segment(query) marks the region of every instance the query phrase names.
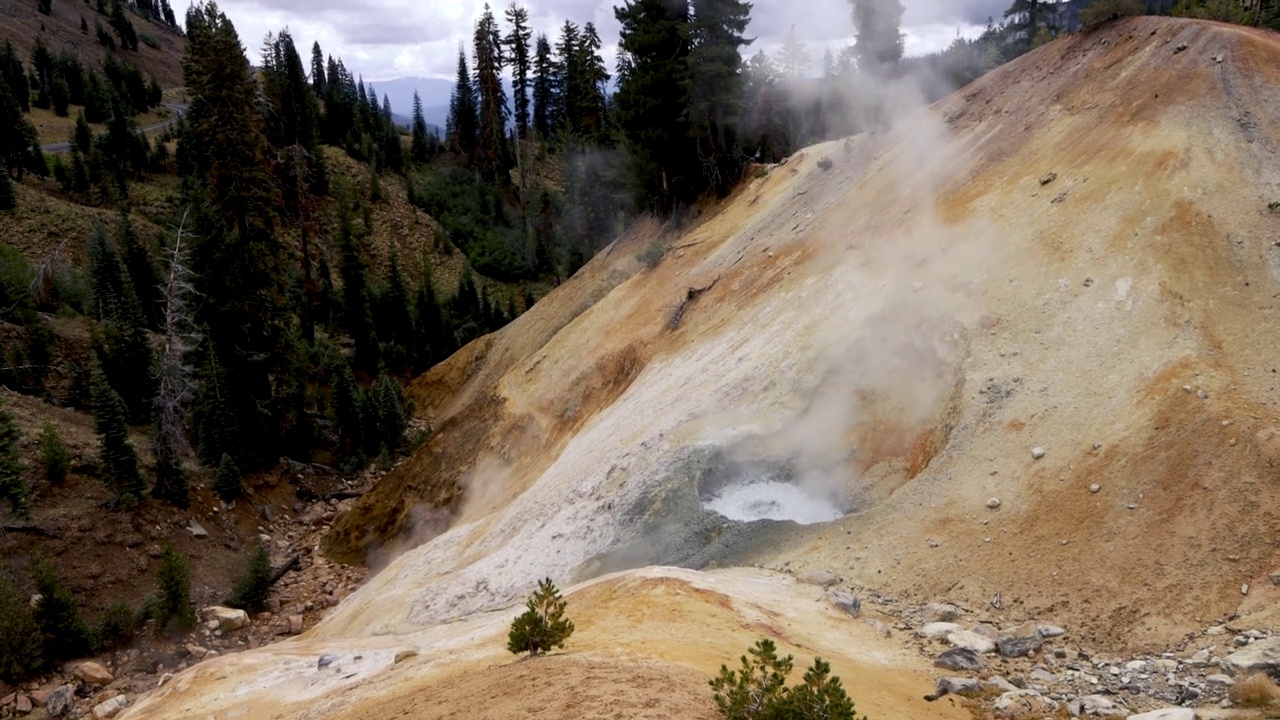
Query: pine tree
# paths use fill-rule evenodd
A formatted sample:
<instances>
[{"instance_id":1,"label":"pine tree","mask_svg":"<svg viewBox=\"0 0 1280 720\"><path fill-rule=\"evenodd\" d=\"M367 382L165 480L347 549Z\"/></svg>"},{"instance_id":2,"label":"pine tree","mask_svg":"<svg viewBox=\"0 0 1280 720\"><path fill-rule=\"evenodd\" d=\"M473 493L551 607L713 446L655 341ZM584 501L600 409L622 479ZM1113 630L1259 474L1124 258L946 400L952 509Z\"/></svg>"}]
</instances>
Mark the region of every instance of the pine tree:
<instances>
[{"instance_id":1,"label":"pine tree","mask_svg":"<svg viewBox=\"0 0 1280 720\"><path fill-rule=\"evenodd\" d=\"M17 198L13 182L3 161L0 159L0 211L12 210L17 207Z\"/></svg>"},{"instance_id":2,"label":"pine tree","mask_svg":"<svg viewBox=\"0 0 1280 720\"><path fill-rule=\"evenodd\" d=\"M812 58L807 48L792 26L784 40L777 59L777 65L780 76L787 80L792 81L807 77L811 66Z\"/></svg>"},{"instance_id":3,"label":"pine tree","mask_svg":"<svg viewBox=\"0 0 1280 720\"><path fill-rule=\"evenodd\" d=\"M326 97L327 85L325 67L325 60L318 41L314 41L312 49L311 74L310 78L314 94L317 98Z\"/></svg>"},{"instance_id":4,"label":"pine tree","mask_svg":"<svg viewBox=\"0 0 1280 720\"><path fill-rule=\"evenodd\" d=\"M44 663L42 655L44 641L38 625L32 615L28 600L11 576L5 570L0 570L0 680L16 685L41 668Z\"/></svg>"},{"instance_id":5,"label":"pine tree","mask_svg":"<svg viewBox=\"0 0 1280 720\"><path fill-rule=\"evenodd\" d=\"M339 246L341 265L343 310L342 315L344 329L355 345L354 364L357 369L371 374L376 371L380 361L378 342L374 328L368 289L367 270L363 257L359 250L352 226L349 200L342 198L339 207Z\"/></svg>"},{"instance_id":6,"label":"pine tree","mask_svg":"<svg viewBox=\"0 0 1280 720\"><path fill-rule=\"evenodd\" d=\"M851 0L853 5L853 19L857 34L855 49L860 71L883 75L897 67L903 55L904 37L900 29L905 7L900 0ZM1037 6L1030 11L1031 23L1039 23L1040 0L1016 0Z\"/></svg>"},{"instance_id":7,"label":"pine tree","mask_svg":"<svg viewBox=\"0 0 1280 720\"><path fill-rule=\"evenodd\" d=\"M696 157L691 147L685 112L686 59L690 50L686 41L689 19L688 5L682 0L629 0L614 10L621 27L620 52L624 52L628 71L620 83L615 97L619 121L631 159L633 184L639 206L665 211L692 199L697 191L689 158Z\"/></svg>"},{"instance_id":8,"label":"pine tree","mask_svg":"<svg viewBox=\"0 0 1280 720\"><path fill-rule=\"evenodd\" d=\"M334 423L338 430L341 454L349 458L360 455L364 447L363 428L364 424L361 415L362 393L356 382L349 366L344 363L337 368L337 375L333 385L333 403Z\"/></svg>"},{"instance_id":9,"label":"pine tree","mask_svg":"<svg viewBox=\"0 0 1280 720\"><path fill-rule=\"evenodd\" d=\"M250 613L256 613L267 609L267 602L271 585L271 569L269 557L266 548L260 543L255 546L248 559L245 573L228 602L229 606L245 610Z\"/></svg>"},{"instance_id":10,"label":"pine tree","mask_svg":"<svg viewBox=\"0 0 1280 720\"><path fill-rule=\"evenodd\" d=\"M237 499L243 492L243 477L230 454L224 453L221 458L217 470L214 483L214 492L226 503L230 503Z\"/></svg>"},{"instance_id":11,"label":"pine tree","mask_svg":"<svg viewBox=\"0 0 1280 720\"><path fill-rule=\"evenodd\" d=\"M73 146L78 149L80 153L87 155L91 151L93 143L93 133L85 117L84 112L80 112L77 117L72 139Z\"/></svg>"},{"instance_id":12,"label":"pine tree","mask_svg":"<svg viewBox=\"0 0 1280 720\"><path fill-rule=\"evenodd\" d=\"M748 655L741 656L741 669L733 671L722 665L718 676L709 681L719 714L727 720L782 720L818 718L833 720L858 720L852 701L845 692L839 678L830 676L830 665L818 657L806 672L801 685L787 688L786 681L793 667L793 656L778 657L776 646L772 640L762 639L748 650Z\"/></svg>"},{"instance_id":13,"label":"pine tree","mask_svg":"<svg viewBox=\"0 0 1280 720\"><path fill-rule=\"evenodd\" d=\"M139 309L148 328L158 328L162 320L163 304L160 275L147 249L143 246L131 221L127 206L122 205L119 213L116 236L121 252L121 258L130 284L139 304Z\"/></svg>"},{"instance_id":14,"label":"pine tree","mask_svg":"<svg viewBox=\"0 0 1280 720\"><path fill-rule=\"evenodd\" d=\"M18 105L22 113L29 112L29 87L27 75L24 64L14 51L10 42L6 39L3 47L0 51L0 83L6 86L8 94Z\"/></svg>"},{"instance_id":15,"label":"pine tree","mask_svg":"<svg viewBox=\"0 0 1280 720\"><path fill-rule=\"evenodd\" d=\"M185 190L192 206L200 210L194 218L194 234L200 240L193 249L192 264L203 300L197 321L207 328L208 350L216 354L216 367L235 382L221 383L216 412L200 412L196 428L204 441L230 432L223 447L201 449L218 453L231 452L243 466L254 467L274 460L287 409L286 398L277 394L277 380L286 377L283 347L287 347L287 304L279 289L287 286L282 267L282 247L275 234L275 216L279 198L269 175L261 117L257 107L257 88L234 27L213 2L193 4L187 15L188 52L183 62L185 84L193 92L180 145L180 164L189 169ZM217 428L201 427L206 421L218 424Z\"/></svg>"},{"instance_id":16,"label":"pine tree","mask_svg":"<svg viewBox=\"0 0 1280 720\"><path fill-rule=\"evenodd\" d=\"M532 93L533 111L533 130L544 140L549 138L554 122L556 99L554 91L555 75L555 65L552 58L551 45L546 35L538 34L536 42L536 49L534 63L534 76Z\"/></svg>"},{"instance_id":17,"label":"pine tree","mask_svg":"<svg viewBox=\"0 0 1280 720\"><path fill-rule=\"evenodd\" d=\"M580 58L581 35L578 26L567 19L561 28L560 36L555 46L555 58L553 80L554 93L557 101L555 109L556 129L577 133L581 128L581 120L579 112L583 90L584 80Z\"/></svg>"},{"instance_id":18,"label":"pine tree","mask_svg":"<svg viewBox=\"0 0 1280 720\"><path fill-rule=\"evenodd\" d=\"M540 582L538 588L527 601L525 612L513 621L508 638L508 650L514 654L528 653L532 657L555 648L563 648L567 639L574 632L574 624L564 616L567 604L549 577Z\"/></svg>"},{"instance_id":19,"label":"pine tree","mask_svg":"<svg viewBox=\"0 0 1280 720\"><path fill-rule=\"evenodd\" d=\"M157 475L152 490L153 497L164 500L180 508L189 507L189 481L181 463L181 451L188 449L185 431L188 404L194 393L191 369L186 360L199 341L188 300L192 291L192 273L188 267L185 216L176 231L168 255L168 266L164 289L163 347L158 370L158 390L153 402L155 422L153 445Z\"/></svg>"},{"instance_id":20,"label":"pine tree","mask_svg":"<svg viewBox=\"0 0 1280 720\"><path fill-rule=\"evenodd\" d=\"M466 158L470 158L475 150L478 139L478 127L479 123L476 92L467 63L466 55L460 45L458 59L457 79L451 99L446 132L451 149L456 153Z\"/></svg>"},{"instance_id":21,"label":"pine tree","mask_svg":"<svg viewBox=\"0 0 1280 720\"><path fill-rule=\"evenodd\" d=\"M504 65L502 42L497 23L487 3L475 29L474 40L476 88L479 100L478 134L475 158L476 165L482 176L490 183L499 183L505 175L504 171L506 124L509 115L501 76Z\"/></svg>"},{"instance_id":22,"label":"pine tree","mask_svg":"<svg viewBox=\"0 0 1280 720\"><path fill-rule=\"evenodd\" d=\"M529 25L529 17L527 9L514 3L506 10L505 17L511 28L502 41L510 62L512 73L513 98L516 133L520 139L524 139L528 134L530 122L530 104L529 91L531 66L530 43L533 33Z\"/></svg>"},{"instance_id":23,"label":"pine tree","mask_svg":"<svg viewBox=\"0 0 1280 720\"><path fill-rule=\"evenodd\" d=\"M42 651L43 658L48 662L57 662L82 657L92 649L91 631L80 615L78 604L69 589L61 582L52 566L42 559L33 564L32 573L39 599L34 606L33 617L44 640Z\"/></svg>"},{"instance_id":24,"label":"pine tree","mask_svg":"<svg viewBox=\"0 0 1280 720\"><path fill-rule=\"evenodd\" d=\"M104 375L100 371L95 374L93 389L93 408L95 431L100 436L99 459L104 479L117 493L117 503L126 505L136 503L144 492L143 482L138 469L137 456L128 438L127 414L124 402L108 383Z\"/></svg>"},{"instance_id":25,"label":"pine tree","mask_svg":"<svg viewBox=\"0 0 1280 720\"><path fill-rule=\"evenodd\" d=\"M43 424L38 444L39 461L43 473L47 481L53 484L60 484L65 481L70 469L71 457L55 426L50 421ZM0 420L0 427L4 422Z\"/></svg>"},{"instance_id":26,"label":"pine tree","mask_svg":"<svg viewBox=\"0 0 1280 720\"><path fill-rule=\"evenodd\" d=\"M603 59L600 55L602 44L594 24L589 22L582 28L575 56L575 95L573 100L575 107L573 114L577 123L577 132L585 139L597 141L603 140L607 132L607 110L606 89L610 76L606 70Z\"/></svg>"},{"instance_id":27,"label":"pine tree","mask_svg":"<svg viewBox=\"0 0 1280 720\"><path fill-rule=\"evenodd\" d=\"M743 65L741 49L752 42L743 36L750 19L750 4L739 0L693 0L691 5L693 14L689 33L693 47L687 59L688 75L686 82L687 115L707 183L721 196L726 195L740 177L742 168L738 148L739 113L742 90Z\"/></svg>"},{"instance_id":28,"label":"pine tree","mask_svg":"<svg viewBox=\"0 0 1280 720\"><path fill-rule=\"evenodd\" d=\"M8 504L13 514L23 519L30 514L29 489L23 476L19 455L20 432L12 416L5 409L0 409L0 495Z\"/></svg>"},{"instance_id":29,"label":"pine tree","mask_svg":"<svg viewBox=\"0 0 1280 720\"><path fill-rule=\"evenodd\" d=\"M430 152L428 141L428 133L421 101L419 94L415 88L413 99L413 108L412 112L410 156L414 163L424 164L429 160Z\"/></svg>"},{"instance_id":30,"label":"pine tree","mask_svg":"<svg viewBox=\"0 0 1280 720\"><path fill-rule=\"evenodd\" d=\"M265 122L264 129L267 142L275 151L274 175L277 179L286 208L298 208L305 203L299 192L304 188L317 195L327 192L327 173L320 150L319 105L313 86L308 83L302 62L289 31L285 29L275 36L268 35L262 58L262 81ZM290 150L300 151L304 163L291 162Z\"/></svg>"},{"instance_id":31,"label":"pine tree","mask_svg":"<svg viewBox=\"0 0 1280 720\"><path fill-rule=\"evenodd\" d=\"M423 268L422 281L415 294L414 309L414 373L421 373L443 358L444 325L440 307L433 287L429 268Z\"/></svg>"},{"instance_id":32,"label":"pine tree","mask_svg":"<svg viewBox=\"0 0 1280 720\"><path fill-rule=\"evenodd\" d=\"M25 170L30 169L35 157L42 157L35 154L38 150L38 137L35 129L31 122L24 114L22 107L6 82L0 82L0 127L5 128L0 134L0 166L7 168L10 175L21 181Z\"/></svg>"},{"instance_id":33,"label":"pine tree","mask_svg":"<svg viewBox=\"0 0 1280 720\"><path fill-rule=\"evenodd\" d=\"M383 353L388 367L403 369L409 359L409 352L413 339L413 326L410 308L409 291L399 265L398 253L393 248L386 284L380 296L377 329L378 339L387 345Z\"/></svg>"},{"instance_id":34,"label":"pine tree","mask_svg":"<svg viewBox=\"0 0 1280 720\"><path fill-rule=\"evenodd\" d=\"M158 628L162 630L175 629L186 629L195 625L196 619L190 596L190 572L188 559L177 550L171 542L164 540L157 575L157 588L154 615Z\"/></svg>"},{"instance_id":35,"label":"pine tree","mask_svg":"<svg viewBox=\"0 0 1280 720\"><path fill-rule=\"evenodd\" d=\"M389 453L394 451L403 445L408 423L404 396L400 384L383 373L371 390L377 415L382 447Z\"/></svg>"}]
</instances>

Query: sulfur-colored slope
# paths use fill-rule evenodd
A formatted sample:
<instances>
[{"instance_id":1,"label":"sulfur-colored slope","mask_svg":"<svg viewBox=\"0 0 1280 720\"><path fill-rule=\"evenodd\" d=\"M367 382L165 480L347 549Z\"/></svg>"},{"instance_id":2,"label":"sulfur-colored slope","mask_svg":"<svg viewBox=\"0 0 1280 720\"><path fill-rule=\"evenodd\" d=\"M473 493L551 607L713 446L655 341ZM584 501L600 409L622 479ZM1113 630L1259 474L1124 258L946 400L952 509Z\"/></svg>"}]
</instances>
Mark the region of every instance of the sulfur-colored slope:
<instances>
[{"instance_id":1,"label":"sulfur-colored slope","mask_svg":"<svg viewBox=\"0 0 1280 720\"><path fill-rule=\"evenodd\" d=\"M1156 18L1132 18L1049 44L928 109L899 118L892 131L810 148L748 183L725 204L686 229L638 227L504 331L476 341L410 388L437 431L423 447L337 524L326 549L343 558L372 554L385 568L301 641L200 665L136 713L159 718L167 708L299 717L394 710L436 718L432 697L501 717L523 714L548 692L525 666L503 666L500 638L512 604L545 575L567 585L619 569L657 565L822 568L910 603L949 599L1001 625L1031 618L1059 623L1086 649L1163 646L1235 611L1272 624L1280 590L1266 579L1279 564L1280 498L1273 490L1280 453L1280 328L1276 300L1280 279L1280 193L1277 35L1247 28ZM911 717L928 682L906 655L865 655L880 642L799 591L741 570L707 575L640 569L578 588L573 601L584 619L571 652L559 660L584 717L625 683L618 679L634 661L639 684L670 683L680 716L698 716L698 680L760 633L778 632L804 653L827 653L872 717ZM732 524L700 507L701 484L735 476L740 461L782 463L800 487L837 493L854 512L832 524ZM341 681L308 672L321 652L360 652L366 668L383 668L405 643L421 648L419 659ZM722 594L735 612L705 594L669 592L668 574ZM662 263L647 269L636 257L655 240L668 248ZM618 714L635 713L644 693L618 700Z\"/></svg>"},{"instance_id":2,"label":"sulfur-colored slope","mask_svg":"<svg viewBox=\"0 0 1280 720\"><path fill-rule=\"evenodd\" d=\"M708 681L723 663L733 664L757 638L770 637L804 669L816 654L828 659L863 713L909 720L963 718L968 713L949 701L930 705L920 697L932 684L926 664L860 621L832 610L816 587L797 585L790 577L758 571L735 570L705 573L669 568L654 568L604 577L568 593L569 615L577 627L566 649L550 656L521 660L504 651L506 627L518 610L491 613L401 636L289 641L243 655L223 657L190 669L131 709L126 718L233 717L251 720L270 718L477 718L715 718ZM408 649L420 654L395 664L395 655ZM324 668L316 667L325 654L332 656Z\"/></svg>"}]
</instances>

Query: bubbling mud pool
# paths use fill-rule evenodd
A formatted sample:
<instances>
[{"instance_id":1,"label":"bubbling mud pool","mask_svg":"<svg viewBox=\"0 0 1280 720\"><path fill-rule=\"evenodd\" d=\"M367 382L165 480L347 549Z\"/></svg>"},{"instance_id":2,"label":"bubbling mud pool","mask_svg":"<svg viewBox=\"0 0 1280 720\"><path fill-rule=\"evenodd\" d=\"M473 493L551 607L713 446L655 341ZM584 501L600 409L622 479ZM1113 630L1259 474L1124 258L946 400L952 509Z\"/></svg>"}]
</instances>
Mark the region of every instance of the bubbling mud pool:
<instances>
[{"instance_id":1,"label":"bubbling mud pool","mask_svg":"<svg viewBox=\"0 0 1280 720\"><path fill-rule=\"evenodd\" d=\"M773 480L757 480L744 483L725 485L714 495L703 502L703 508L735 521L748 522L764 520L791 521L801 525L829 522L840 519L845 513L831 501L811 494L799 487L788 482Z\"/></svg>"}]
</instances>

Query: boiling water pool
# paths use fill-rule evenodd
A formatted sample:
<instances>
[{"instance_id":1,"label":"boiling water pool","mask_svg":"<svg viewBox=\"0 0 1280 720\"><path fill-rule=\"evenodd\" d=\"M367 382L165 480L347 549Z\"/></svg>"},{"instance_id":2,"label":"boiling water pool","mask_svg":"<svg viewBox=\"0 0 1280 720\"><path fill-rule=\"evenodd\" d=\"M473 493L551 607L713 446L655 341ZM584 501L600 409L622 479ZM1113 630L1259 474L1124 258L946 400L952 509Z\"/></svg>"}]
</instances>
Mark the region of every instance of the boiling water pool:
<instances>
[{"instance_id":1,"label":"boiling water pool","mask_svg":"<svg viewBox=\"0 0 1280 720\"><path fill-rule=\"evenodd\" d=\"M790 483L775 481L759 481L743 484L729 484L703 503L704 508L736 521L749 522L759 520L780 520L791 521L804 525L834 521L846 514L830 501L810 494Z\"/></svg>"}]
</instances>

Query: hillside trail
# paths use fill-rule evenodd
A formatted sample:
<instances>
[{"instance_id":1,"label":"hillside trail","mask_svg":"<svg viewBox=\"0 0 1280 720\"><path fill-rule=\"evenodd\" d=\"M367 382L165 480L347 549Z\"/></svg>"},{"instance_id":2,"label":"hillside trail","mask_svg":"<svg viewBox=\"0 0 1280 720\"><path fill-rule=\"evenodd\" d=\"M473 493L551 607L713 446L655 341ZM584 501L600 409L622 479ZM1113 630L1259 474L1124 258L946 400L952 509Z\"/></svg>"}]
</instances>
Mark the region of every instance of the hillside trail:
<instances>
[{"instance_id":1,"label":"hillside trail","mask_svg":"<svg viewBox=\"0 0 1280 720\"><path fill-rule=\"evenodd\" d=\"M915 645L841 613L805 577L823 573L898 630L918 627L920 605L953 602L974 632L1033 621L1065 627L1068 647L1034 656L1062 676L1121 695L1122 658L1149 652L1204 685L1208 666L1232 649L1205 626L1255 627L1239 647L1277 632L1280 497L1271 491L1280 454L1277 287L1280 282L1280 169L1275 162L1280 36L1255 29L1147 16L1113 22L1041 47L923 111L903 112L891 130L818 145L756 174L722 205L681 229L640 223L508 328L474 342L415 382L409 392L434 435L336 522L322 549L335 559L370 559L380 571L301 639L196 665L125 713L125 717L465 717L563 716L549 698L575 702L573 716L711 716L705 679L760 637L776 637L785 651L827 657L870 717L949 717L969 711L949 698L924 705L935 672ZM546 575L566 587L578 630L564 654L525 663L506 656L501 639L523 596ZM708 497L761 474L827 500L847 515L829 523L738 522L706 510ZM1196 700L1186 694L1132 700L1132 706ZM666 254L654 267L641 259L656 243ZM1032 670L998 662L981 674Z\"/></svg>"},{"instance_id":2,"label":"hillside trail","mask_svg":"<svg viewBox=\"0 0 1280 720\"><path fill-rule=\"evenodd\" d=\"M185 115L188 106L184 104L162 103L163 106L173 111L174 115L166 120L146 125L137 129L137 131L145 134L170 127L178 122L181 117ZM61 142L41 146L41 151L47 153L53 153L66 152L70 150L70 142Z\"/></svg>"}]
</instances>

